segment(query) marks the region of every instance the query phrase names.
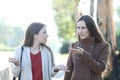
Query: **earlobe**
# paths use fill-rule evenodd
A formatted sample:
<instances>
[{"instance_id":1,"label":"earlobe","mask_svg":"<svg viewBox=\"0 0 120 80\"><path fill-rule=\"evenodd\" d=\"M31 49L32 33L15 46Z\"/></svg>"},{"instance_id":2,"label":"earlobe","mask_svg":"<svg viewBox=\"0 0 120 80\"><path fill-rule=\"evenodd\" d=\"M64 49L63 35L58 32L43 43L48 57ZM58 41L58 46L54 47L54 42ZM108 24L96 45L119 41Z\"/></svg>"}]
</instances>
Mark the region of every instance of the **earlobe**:
<instances>
[{"instance_id":1,"label":"earlobe","mask_svg":"<svg viewBox=\"0 0 120 80\"><path fill-rule=\"evenodd\" d=\"M34 34L33 38L34 37L35 40L37 38L37 34Z\"/></svg>"}]
</instances>

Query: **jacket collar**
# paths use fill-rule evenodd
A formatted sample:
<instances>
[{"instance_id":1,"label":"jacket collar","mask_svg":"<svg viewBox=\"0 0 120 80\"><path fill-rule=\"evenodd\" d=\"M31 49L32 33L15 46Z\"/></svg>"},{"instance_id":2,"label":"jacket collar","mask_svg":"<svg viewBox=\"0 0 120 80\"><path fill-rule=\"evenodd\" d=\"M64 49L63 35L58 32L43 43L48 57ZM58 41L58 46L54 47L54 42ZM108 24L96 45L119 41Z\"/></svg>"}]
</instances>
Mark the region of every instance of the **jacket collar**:
<instances>
[{"instance_id":1,"label":"jacket collar","mask_svg":"<svg viewBox=\"0 0 120 80\"><path fill-rule=\"evenodd\" d=\"M79 44L86 45L90 45L95 43L95 37L91 37L89 38L83 39L79 41Z\"/></svg>"}]
</instances>

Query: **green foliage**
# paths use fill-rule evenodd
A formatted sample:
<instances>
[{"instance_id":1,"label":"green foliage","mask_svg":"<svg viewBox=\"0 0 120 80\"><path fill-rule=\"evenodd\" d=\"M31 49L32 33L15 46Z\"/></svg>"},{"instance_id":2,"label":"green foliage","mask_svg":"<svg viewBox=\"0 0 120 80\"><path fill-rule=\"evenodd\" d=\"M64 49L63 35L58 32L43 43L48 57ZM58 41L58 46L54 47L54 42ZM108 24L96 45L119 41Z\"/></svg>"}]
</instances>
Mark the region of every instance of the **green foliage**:
<instances>
[{"instance_id":1,"label":"green foliage","mask_svg":"<svg viewBox=\"0 0 120 80\"><path fill-rule=\"evenodd\" d=\"M23 40L24 36L24 32L21 27L15 27L8 25L7 25L2 22L2 24L0 21L0 50L3 50L8 51L6 50L10 51L8 50L13 50L13 48L19 45Z\"/></svg>"},{"instance_id":2,"label":"green foliage","mask_svg":"<svg viewBox=\"0 0 120 80\"><path fill-rule=\"evenodd\" d=\"M60 53L63 54L68 53L68 50L69 44L70 43L64 42L60 50Z\"/></svg>"},{"instance_id":3,"label":"green foliage","mask_svg":"<svg viewBox=\"0 0 120 80\"><path fill-rule=\"evenodd\" d=\"M120 50L120 22L116 22L115 24L116 28L115 26L116 39L117 48Z\"/></svg>"},{"instance_id":4,"label":"green foliage","mask_svg":"<svg viewBox=\"0 0 120 80\"><path fill-rule=\"evenodd\" d=\"M120 51L120 32L118 36L117 34L116 37L117 47Z\"/></svg>"},{"instance_id":5,"label":"green foliage","mask_svg":"<svg viewBox=\"0 0 120 80\"><path fill-rule=\"evenodd\" d=\"M118 23L115 23L116 27L115 32L116 30L116 40L118 49L120 50L120 22L116 22ZM119 6L116 11L117 11L117 13L120 19L120 6Z\"/></svg>"},{"instance_id":6,"label":"green foliage","mask_svg":"<svg viewBox=\"0 0 120 80\"><path fill-rule=\"evenodd\" d=\"M117 13L120 18L120 5L117 9Z\"/></svg>"},{"instance_id":7,"label":"green foliage","mask_svg":"<svg viewBox=\"0 0 120 80\"><path fill-rule=\"evenodd\" d=\"M73 35L74 37L76 23L75 22L75 17L74 19L75 11L74 13L75 9L75 0L53 0L53 5L52 3L55 14L54 18L58 27L58 36L59 36L62 41L63 39L63 43L65 41L69 41L74 38Z\"/></svg>"},{"instance_id":8,"label":"green foliage","mask_svg":"<svg viewBox=\"0 0 120 80\"><path fill-rule=\"evenodd\" d=\"M24 35L25 34L21 27L15 27L14 30L14 39L13 43L15 43L11 45L15 46L21 44L22 41L23 43Z\"/></svg>"},{"instance_id":9,"label":"green foliage","mask_svg":"<svg viewBox=\"0 0 120 80\"><path fill-rule=\"evenodd\" d=\"M14 51L15 49L15 47L8 46L1 44L0 45L0 51Z\"/></svg>"}]
</instances>

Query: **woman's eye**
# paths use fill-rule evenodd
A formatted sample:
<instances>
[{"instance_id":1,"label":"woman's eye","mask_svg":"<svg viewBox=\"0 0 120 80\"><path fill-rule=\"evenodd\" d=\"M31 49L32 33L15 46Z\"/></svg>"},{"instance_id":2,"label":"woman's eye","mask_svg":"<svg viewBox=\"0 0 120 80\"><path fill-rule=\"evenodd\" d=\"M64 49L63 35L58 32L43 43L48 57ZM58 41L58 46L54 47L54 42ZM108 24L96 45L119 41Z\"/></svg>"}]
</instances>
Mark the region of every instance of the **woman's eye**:
<instances>
[{"instance_id":1,"label":"woman's eye","mask_svg":"<svg viewBox=\"0 0 120 80\"><path fill-rule=\"evenodd\" d=\"M78 25L77 29L86 29L86 27L82 26L84 27L79 27Z\"/></svg>"},{"instance_id":2,"label":"woman's eye","mask_svg":"<svg viewBox=\"0 0 120 80\"><path fill-rule=\"evenodd\" d=\"M83 29L86 27L81 27Z\"/></svg>"},{"instance_id":3,"label":"woman's eye","mask_svg":"<svg viewBox=\"0 0 120 80\"><path fill-rule=\"evenodd\" d=\"M81 26L81 29L86 29L86 27L85 26Z\"/></svg>"},{"instance_id":4,"label":"woman's eye","mask_svg":"<svg viewBox=\"0 0 120 80\"><path fill-rule=\"evenodd\" d=\"M86 27L82 27L82 29L86 29Z\"/></svg>"},{"instance_id":5,"label":"woman's eye","mask_svg":"<svg viewBox=\"0 0 120 80\"><path fill-rule=\"evenodd\" d=\"M80 27L76 27L79 29L80 29Z\"/></svg>"},{"instance_id":6,"label":"woman's eye","mask_svg":"<svg viewBox=\"0 0 120 80\"><path fill-rule=\"evenodd\" d=\"M48 32L46 31L42 32L45 34Z\"/></svg>"}]
</instances>

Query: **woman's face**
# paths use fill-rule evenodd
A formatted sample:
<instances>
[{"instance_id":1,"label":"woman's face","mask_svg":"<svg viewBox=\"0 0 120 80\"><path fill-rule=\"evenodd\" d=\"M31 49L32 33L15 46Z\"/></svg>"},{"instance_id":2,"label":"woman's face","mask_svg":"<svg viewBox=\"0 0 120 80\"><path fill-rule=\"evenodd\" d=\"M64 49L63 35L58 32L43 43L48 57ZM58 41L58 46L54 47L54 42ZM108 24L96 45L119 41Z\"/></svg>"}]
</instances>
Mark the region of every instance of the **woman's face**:
<instances>
[{"instance_id":1,"label":"woman's face","mask_svg":"<svg viewBox=\"0 0 120 80\"><path fill-rule=\"evenodd\" d=\"M85 22L83 21L79 21L77 24L77 33L80 37L80 39L85 39L91 36L90 35L90 34Z\"/></svg>"},{"instance_id":2,"label":"woman's face","mask_svg":"<svg viewBox=\"0 0 120 80\"><path fill-rule=\"evenodd\" d=\"M36 33L34 37L37 39L38 42L43 44L46 43L48 36L46 28L46 26L44 26L39 32L37 35Z\"/></svg>"}]
</instances>

